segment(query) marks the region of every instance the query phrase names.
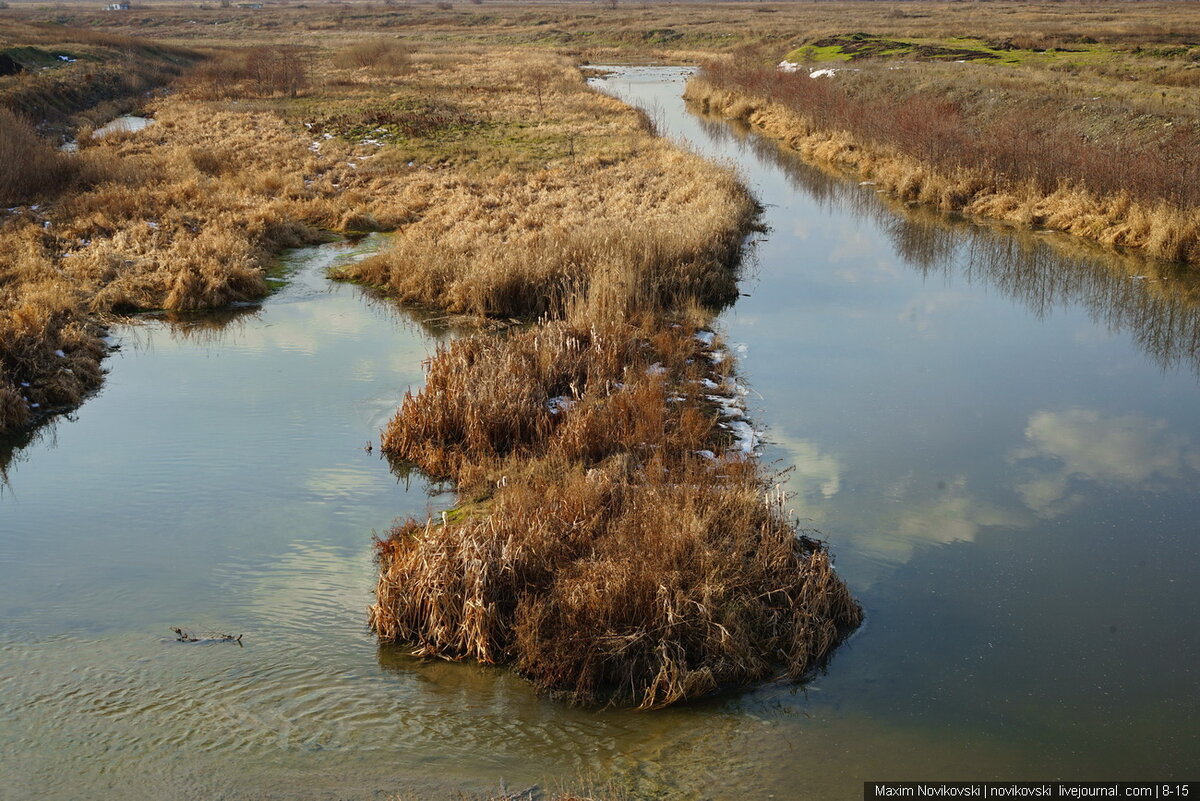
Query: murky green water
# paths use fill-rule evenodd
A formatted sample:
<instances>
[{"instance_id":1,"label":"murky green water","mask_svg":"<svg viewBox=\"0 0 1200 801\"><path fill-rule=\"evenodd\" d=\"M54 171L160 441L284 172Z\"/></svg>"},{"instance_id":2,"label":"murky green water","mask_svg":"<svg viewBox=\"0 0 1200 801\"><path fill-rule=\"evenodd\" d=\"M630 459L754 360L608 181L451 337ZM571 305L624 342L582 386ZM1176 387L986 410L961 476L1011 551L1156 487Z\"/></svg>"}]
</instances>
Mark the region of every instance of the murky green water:
<instances>
[{"instance_id":1,"label":"murky green water","mask_svg":"<svg viewBox=\"0 0 1200 801\"><path fill-rule=\"evenodd\" d=\"M1074 246L1063 238L1009 232L898 208L866 186L803 166L769 142L684 112L680 70L641 69L607 78L605 88L649 109L665 131L738 166L768 210L742 302L722 318L770 443L763 457L791 465L796 514L823 532L869 615L867 624L808 687L774 686L656 714L579 710L542 700L505 671L413 660L376 644L363 625L374 582L369 532L442 503L422 485L399 483L379 458L364 451L445 331L322 278L324 267L373 244L326 246L297 255L294 281L258 309L123 327L103 392L17 451L0 498L0 799L368 798L553 783L583 773L613 777L647 797L734 799L857 798L864 780L890 778L1186 778L1200 767L1200 632L1195 624L1200 608L1200 285L1178 274ZM244 634L245 647L171 643L170 626Z\"/></svg>"}]
</instances>

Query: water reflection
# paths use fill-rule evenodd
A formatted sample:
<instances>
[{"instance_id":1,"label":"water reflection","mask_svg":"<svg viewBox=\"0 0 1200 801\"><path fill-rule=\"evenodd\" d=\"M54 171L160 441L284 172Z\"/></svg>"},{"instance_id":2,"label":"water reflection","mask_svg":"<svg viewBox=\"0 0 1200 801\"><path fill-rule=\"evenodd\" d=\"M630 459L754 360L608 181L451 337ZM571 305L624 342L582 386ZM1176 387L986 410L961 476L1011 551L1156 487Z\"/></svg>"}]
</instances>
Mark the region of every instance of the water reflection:
<instances>
[{"instance_id":1,"label":"water reflection","mask_svg":"<svg viewBox=\"0 0 1200 801\"><path fill-rule=\"evenodd\" d=\"M995 287L1021 302L1040 319L1058 307L1079 305L1114 334L1126 333L1164 370L1183 364L1200 376L1200 274L1184 265L1164 263L1129 253L1119 254L1066 235L965 218L901 202L839 172L810 165L775 141L757 135L745 124L697 114L697 126L714 143L746 148L757 161L770 166L821 208L870 219L887 236L901 262L925 275L960 275L970 282Z\"/></svg>"},{"instance_id":2,"label":"water reflection","mask_svg":"<svg viewBox=\"0 0 1200 801\"><path fill-rule=\"evenodd\" d=\"M1137 415L1107 415L1092 409L1073 408L1060 411L1039 411L1032 415L1025 430L1026 444L1013 450L1011 459L1025 470L1027 477L1016 488L1026 505L1040 517L1057 517L1083 501L1085 496L1072 488L1080 481L1094 482L1106 487L1155 493L1174 487L1184 480L1193 480L1200 469L1200 452L1188 436L1168 430L1168 422Z\"/></svg>"}]
</instances>

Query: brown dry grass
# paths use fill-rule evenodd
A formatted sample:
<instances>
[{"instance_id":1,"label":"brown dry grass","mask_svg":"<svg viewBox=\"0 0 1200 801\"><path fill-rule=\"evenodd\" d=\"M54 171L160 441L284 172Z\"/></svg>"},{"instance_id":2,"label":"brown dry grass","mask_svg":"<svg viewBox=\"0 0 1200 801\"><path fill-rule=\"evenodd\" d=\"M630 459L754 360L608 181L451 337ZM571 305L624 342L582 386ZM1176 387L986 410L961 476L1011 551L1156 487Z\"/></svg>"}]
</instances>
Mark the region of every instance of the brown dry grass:
<instances>
[{"instance_id":1,"label":"brown dry grass","mask_svg":"<svg viewBox=\"0 0 1200 801\"><path fill-rule=\"evenodd\" d=\"M370 68L378 71L396 73L406 68L411 62L410 48L404 43L394 39L377 39L358 42L337 52L332 61L334 66L343 69L363 69Z\"/></svg>"},{"instance_id":2,"label":"brown dry grass","mask_svg":"<svg viewBox=\"0 0 1200 801\"><path fill-rule=\"evenodd\" d=\"M384 288L404 300L440 306L459 313L524 317L586 315L598 320L623 319L641 310L676 306L689 299L715 307L737 296L734 270L742 236L753 213L753 203L732 175L659 142L647 142L642 152L612 164L598 158L532 174L508 174L484 181L462 181L453 187L447 198L415 224L401 228L389 252L345 269L344 276Z\"/></svg>"},{"instance_id":3,"label":"brown dry grass","mask_svg":"<svg viewBox=\"0 0 1200 801\"><path fill-rule=\"evenodd\" d=\"M970 36L1008 38L1051 46L1085 37L1109 44L1194 43L1200 35L1200 21L1188 2L1019 2L955 3L894 0L755 3L730 2L617 4L616 9L578 2L519 3L490 0L483 6L459 2L449 9L429 4L384 4L364 1L333 4L271 5L256 11L197 7L191 2L148 2L125 14L106 13L94 7L76 5L54 10L54 16L72 24L137 34L153 31L157 38L187 42L203 39L232 45L246 40L295 42L297 36L318 34L323 38L343 41L384 33L402 36L414 42L450 41L459 44L537 45L604 57L618 52L647 58L678 57L682 53L732 49L749 42L769 42L789 48L805 38L862 30L897 36L930 37ZM45 8L13 6L8 13L47 16Z\"/></svg>"},{"instance_id":4,"label":"brown dry grass","mask_svg":"<svg viewBox=\"0 0 1200 801\"><path fill-rule=\"evenodd\" d=\"M518 171L570 163L564 126L582 158L622 159L632 154L631 136L642 136L640 117L609 98L593 97L562 61L549 56L490 53L443 59L417 54L410 76L398 79L373 72L342 87L333 82L354 71L325 72L322 105L312 105L310 97L293 101L286 86L274 92L277 97L233 104L204 99L207 72L185 84L184 91L148 105L155 124L138 133L82 141L83 150L69 162L76 189L53 202L7 214L0 232L0 281L14 310L35 287L50 279L68 286L75 324L85 325L88 314L144 309L197 310L265 295L264 270L282 248L318 241L325 230L390 229L434 218L460 201L464 179L485 191L488 174L500 186L513 178L495 175L496 170ZM322 107L389 108L399 89L417 97L448 96L467 109L497 106L501 96L508 114L503 123L523 132L536 104L518 77L531 65L552 66L565 77L551 91L572 100L536 122L536 136L514 142L475 141L473 146L493 152L488 166L412 168L392 148L355 144L360 137L313 133L328 118ZM31 187L44 188L66 158L31 136L6 138L4 147L19 149L5 165L5 181L15 201ZM435 125L423 134L428 154L452 154L472 145L458 129L447 132ZM43 183L19 170L22 163L42 170ZM4 430L30 416L6 413ZM6 379L8 406L20 395ZM470 80L486 64L488 80ZM572 179L586 182L590 174L579 168ZM244 91L257 96L262 86L247 86ZM500 122L482 132L491 137Z\"/></svg>"},{"instance_id":5,"label":"brown dry grass","mask_svg":"<svg viewBox=\"0 0 1200 801\"><path fill-rule=\"evenodd\" d=\"M563 693L579 703L614 702L653 708L776 675L798 679L811 672L862 617L820 543L797 536L755 460L732 453L715 460L701 451L725 453L731 442L703 380L724 379L688 326L597 330L551 322L502 340L481 336L459 341L432 360L426 389L408 396L384 436L385 452L456 480L465 505L440 521L401 523L379 546L381 576L371 622L382 638L412 643L420 654L510 664L541 687Z\"/></svg>"}]
</instances>

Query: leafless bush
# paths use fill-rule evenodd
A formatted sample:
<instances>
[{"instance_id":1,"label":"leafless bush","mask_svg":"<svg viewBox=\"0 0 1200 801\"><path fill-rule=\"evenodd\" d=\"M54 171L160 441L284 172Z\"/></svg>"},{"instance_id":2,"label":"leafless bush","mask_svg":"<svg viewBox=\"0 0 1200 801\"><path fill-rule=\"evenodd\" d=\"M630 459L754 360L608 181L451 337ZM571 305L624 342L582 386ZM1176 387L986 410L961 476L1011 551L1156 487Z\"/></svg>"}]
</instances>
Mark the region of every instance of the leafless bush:
<instances>
[{"instance_id":1,"label":"leafless bush","mask_svg":"<svg viewBox=\"0 0 1200 801\"><path fill-rule=\"evenodd\" d=\"M295 97L311 83L306 56L297 48L262 46L239 51L224 53L197 66L187 77L183 84L194 94L202 99L217 99L241 96L268 96L280 94Z\"/></svg>"},{"instance_id":2,"label":"leafless bush","mask_svg":"<svg viewBox=\"0 0 1200 801\"><path fill-rule=\"evenodd\" d=\"M408 47L402 42L391 39L376 39L358 43L338 52L333 59L334 66L344 69L372 68L381 72L400 72L409 65L411 58Z\"/></svg>"},{"instance_id":3,"label":"leafless bush","mask_svg":"<svg viewBox=\"0 0 1200 801\"><path fill-rule=\"evenodd\" d=\"M0 205L10 206L57 193L75 176L74 166L69 156L60 153L38 136L30 124L8 110L0 108L0 167Z\"/></svg>"}]
</instances>

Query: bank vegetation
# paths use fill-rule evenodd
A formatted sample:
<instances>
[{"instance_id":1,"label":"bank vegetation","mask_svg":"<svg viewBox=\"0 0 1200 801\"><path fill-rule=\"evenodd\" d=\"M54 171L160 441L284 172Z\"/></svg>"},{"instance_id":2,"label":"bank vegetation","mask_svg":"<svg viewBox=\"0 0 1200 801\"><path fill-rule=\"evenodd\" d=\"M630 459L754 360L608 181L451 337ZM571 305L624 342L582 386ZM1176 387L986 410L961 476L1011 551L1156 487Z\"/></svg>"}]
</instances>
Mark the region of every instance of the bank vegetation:
<instances>
[{"instance_id":1,"label":"bank vegetation","mask_svg":"<svg viewBox=\"0 0 1200 801\"><path fill-rule=\"evenodd\" d=\"M1145 82L1136 90L1090 71L1076 78L1061 70L972 62L872 59L803 63L784 69L725 61L711 63L688 86L687 97L705 111L744 121L815 161L848 169L902 200L1074 234L1109 245L1135 248L1167 261L1200 262L1200 118L1194 105L1200 90L1185 84L1168 92ZM1185 71L1200 78L1200 69Z\"/></svg>"}]
</instances>

